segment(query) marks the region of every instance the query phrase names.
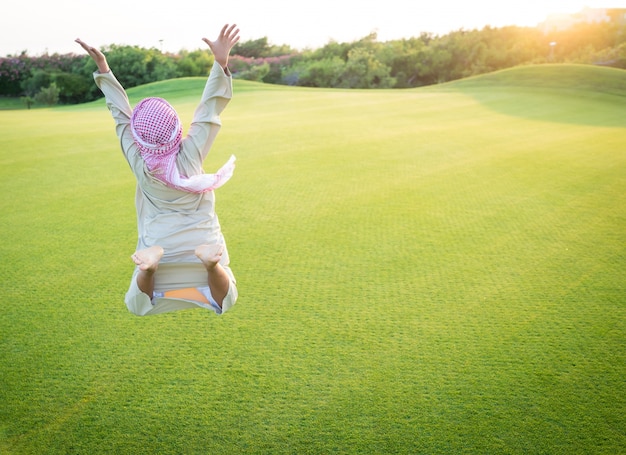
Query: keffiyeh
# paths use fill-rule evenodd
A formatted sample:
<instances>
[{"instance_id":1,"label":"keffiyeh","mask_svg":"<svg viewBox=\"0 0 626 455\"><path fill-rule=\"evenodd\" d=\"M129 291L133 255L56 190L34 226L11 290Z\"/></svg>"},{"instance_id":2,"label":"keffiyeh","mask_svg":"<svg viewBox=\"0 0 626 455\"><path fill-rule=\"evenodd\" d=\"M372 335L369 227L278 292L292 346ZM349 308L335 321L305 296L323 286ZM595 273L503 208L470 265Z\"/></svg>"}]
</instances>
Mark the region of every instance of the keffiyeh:
<instances>
[{"instance_id":1,"label":"keffiyeh","mask_svg":"<svg viewBox=\"0 0 626 455\"><path fill-rule=\"evenodd\" d=\"M142 157L152 175L170 187L189 192L200 193L211 191L221 186L229 180L233 173L235 157L231 156L227 163L214 174L203 174L187 177L180 174L176 164L176 159L182 143L182 126L179 118L173 107L165 99L154 97L143 99L135 108L132 113L130 124L133 137Z\"/></svg>"}]
</instances>

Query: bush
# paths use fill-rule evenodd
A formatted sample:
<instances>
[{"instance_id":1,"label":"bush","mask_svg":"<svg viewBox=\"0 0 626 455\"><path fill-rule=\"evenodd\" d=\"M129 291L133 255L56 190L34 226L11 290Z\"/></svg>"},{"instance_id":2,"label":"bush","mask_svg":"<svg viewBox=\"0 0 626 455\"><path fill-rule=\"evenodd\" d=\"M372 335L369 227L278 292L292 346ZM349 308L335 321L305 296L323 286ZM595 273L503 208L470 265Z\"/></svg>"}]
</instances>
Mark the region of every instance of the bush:
<instances>
[{"instance_id":1,"label":"bush","mask_svg":"<svg viewBox=\"0 0 626 455\"><path fill-rule=\"evenodd\" d=\"M182 51L177 58L177 69L181 77L185 77L206 76L214 63L214 57L204 50L197 50L192 52L186 51Z\"/></svg>"},{"instance_id":2,"label":"bush","mask_svg":"<svg viewBox=\"0 0 626 455\"><path fill-rule=\"evenodd\" d=\"M59 100L59 90L56 83L52 82L49 87L43 89L35 95L35 101L40 104L44 104L50 106L56 105Z\"/></svg>"},{"instance_id":3,"label":"bush","mask_svg":"<svg viewBox=\"0 0 626 455\"><path fill-rule=\"evenodd\" d=\"M28 96L23 96L19 99L26 105L27 109L30 109L35 102L35 101L32 97Z\"/></svg>"},{"instance_id":4,"label":"bush","mask_svg":"<svg viewBox=\"0 0 626 455\"><path fill-rule=\"evenodd\" d=\"M91 81L80 75L67 73L60 73L53 75L54 84L55 83L59 90L59 98L62 103L79 103L84 100L91 86Z\"/></svg>"},{"instance_id":5,"label":"bush","mask_svg":"<svg viewBox=\"0 0 626 455\"><path fill-rule=\"evenodd\" d=\"M21 86L23 93L27 96L34 96L45 87L49 87L53 80L50 73L46 71L42 70L35 70L30 77L27 78L22 81Z\"/></svg>"},{"instance_id":6,"label":"bush","mask_svg":"<svg viewBox=\"0 0 626 455\"><path fill-rule=\"evenodd\" d=\"M269 74L270 70L270 65L267 63L263 63L263 64L251 67L250 69L237 73L237 78L247 80L260 82L264 80L262 79Z\"/></svg>"},{"instance_id":7,"label":"bush","mask_svg":"<svg viewBox=\"0 0 626 455\"><path fill-rule=\"evenodd\" d=\"M347 88L391 88L395 83L395 79L390 76L391 68L385 65L378 60L372 51L358 47L351 50L348 55L348 60L345 65L341 78L340 87Z\"/></svg>"},{"instance_id":8,"label":"bush","mask_svg":"<svg viewBox=\"0 0 626 455\"><path fill-rule=\"evenodd\" d=\"M303 65L303 69L299 74L298 85L313 87L337 87L345 66L345 62L340 58L335 56L317 61L313 61L307 64Z\"/></svg>"},{"instance_id":9,"label":"bush","mask_svg":"<svg viewBox=\"0 0 626 455\"><path fill-rule=\"evenodd\" d=\"M28 68L24 58L16 57L0 58L0 95L7 96L19 96L22 92L21 82L28 76Z\"/></svg>"}]
</instances>

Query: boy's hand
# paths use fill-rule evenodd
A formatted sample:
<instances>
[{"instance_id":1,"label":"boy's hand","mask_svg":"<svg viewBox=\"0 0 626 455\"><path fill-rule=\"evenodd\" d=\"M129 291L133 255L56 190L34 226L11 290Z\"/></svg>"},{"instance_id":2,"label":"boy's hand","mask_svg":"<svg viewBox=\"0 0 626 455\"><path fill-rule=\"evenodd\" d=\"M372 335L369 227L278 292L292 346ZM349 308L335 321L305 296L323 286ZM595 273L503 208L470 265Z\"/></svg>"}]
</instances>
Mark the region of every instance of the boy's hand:
<instances>
[{"instance_id":1,"label":"boy's hand","mask_svg":"<svg viewBox=\"0 0 626 455\"><path fill-rule=\"evenodd\" d=\"M218 37L214 42L205 38L201 39L208 44L217 62L226 70L229 54L232 48L239 40L239 29L236 29L236 23L229 27L229 24L225 24Z\"/></svg>"},{"instance_id":2,"label":"boy's hand","mask_svg":"<svg viewBox=\"0 0 626 455\"><path fill-rule=\"evenodd\" d=\"M89 54L97 65L99 73L105 73L110 71L106 58L102 52L96 48L90 46L85 43L79 39L74 40Z\"/></svg>"}]
</instances>

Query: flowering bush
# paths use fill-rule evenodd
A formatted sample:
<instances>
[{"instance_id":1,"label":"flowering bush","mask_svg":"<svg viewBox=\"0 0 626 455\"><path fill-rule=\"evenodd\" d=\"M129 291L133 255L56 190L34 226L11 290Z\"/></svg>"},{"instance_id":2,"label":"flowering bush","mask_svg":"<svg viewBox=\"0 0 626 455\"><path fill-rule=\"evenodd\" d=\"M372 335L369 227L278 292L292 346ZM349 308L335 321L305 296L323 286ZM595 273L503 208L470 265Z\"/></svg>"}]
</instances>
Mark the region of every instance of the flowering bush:
<instances>
[{"instance_id":1,"label":"flowering bush","mask_svg":"<svg viewBox=\"0 0 626 455\"><path fill-rule=\"evenodd\" d=\"M27 63L24 59L13 57L6 58L0 58L0 94L2 95L15 96L21 94L21 89L20 85L30 72Z\"/></svg>"},{"instance_id":2,"label":"flowering bush","mask_svg":"<svg viewBox=\"0 0 626 455\"><path fill-rule=\"evenodd\" d=\"M31 77L35 71L39 70L48 73L62 72L67 73L79 73L85 62L86 56L80 56L73 54L61 54L45 55L38 57L32 57L23 53L18 56L10 56L0 58L0 95L9 96L17 96L23 93L22 83Z\"/></svg>"}]
</instances>

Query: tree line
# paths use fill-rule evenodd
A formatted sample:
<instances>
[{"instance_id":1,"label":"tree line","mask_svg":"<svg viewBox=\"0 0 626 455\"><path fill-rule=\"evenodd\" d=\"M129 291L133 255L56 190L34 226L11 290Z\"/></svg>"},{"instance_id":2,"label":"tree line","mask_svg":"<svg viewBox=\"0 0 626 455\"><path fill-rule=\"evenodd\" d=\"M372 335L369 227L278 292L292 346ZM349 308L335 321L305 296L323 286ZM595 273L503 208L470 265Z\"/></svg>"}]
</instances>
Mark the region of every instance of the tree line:
<instances>
[{"instance_id":1,"label":"tree line","mask_svg":"<svg viewBox=\"0 0 626 455\"><path fill-rule=\"evenodd\" d=\"M579 23L565 30L556 30L546 33L536 28L514 26L468 30L461 29L441 36L428 33L406 39L378 42L375 32L349 44L332 41L317 49L296 50L287 45L272 45L264 38L237 43L233 50L229 65L233 77L267 83L313 87L350 88L408 88L436 84L525 64L558 63L600 64L626 69L626 27L617 21L598 23ZM0 58L0 96L22 97L27 104L73 104L92 100L102 96L91 78L96 66L86 54L56 54L33 57L24 52ZM166 79L207 75L214 59L208 50L181 51L177 53L164 53L156 49L112 44L103 49L111 67L122 84L127 88Z\"/></svg>"}]
</instances>

